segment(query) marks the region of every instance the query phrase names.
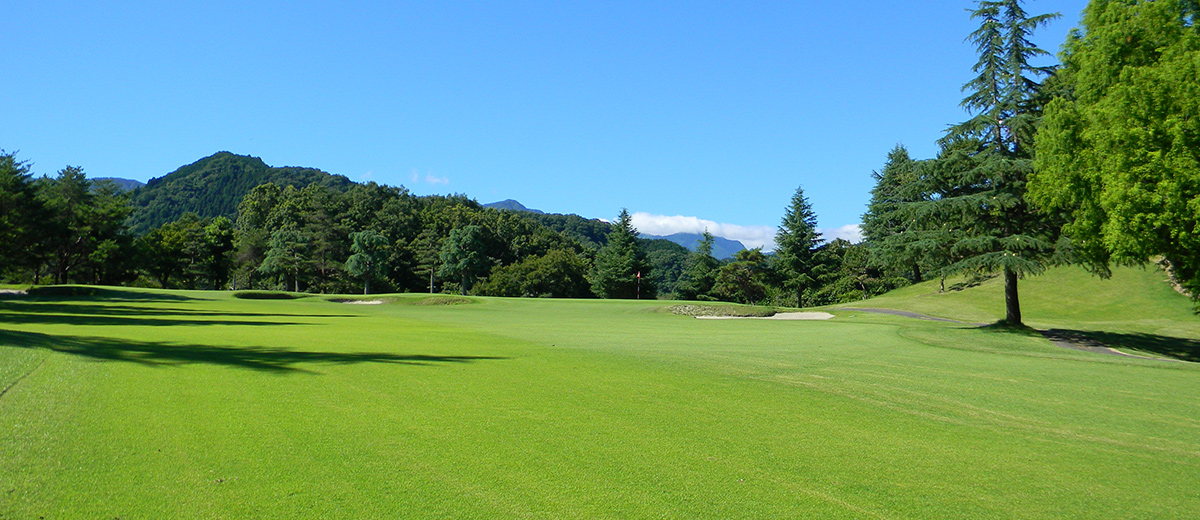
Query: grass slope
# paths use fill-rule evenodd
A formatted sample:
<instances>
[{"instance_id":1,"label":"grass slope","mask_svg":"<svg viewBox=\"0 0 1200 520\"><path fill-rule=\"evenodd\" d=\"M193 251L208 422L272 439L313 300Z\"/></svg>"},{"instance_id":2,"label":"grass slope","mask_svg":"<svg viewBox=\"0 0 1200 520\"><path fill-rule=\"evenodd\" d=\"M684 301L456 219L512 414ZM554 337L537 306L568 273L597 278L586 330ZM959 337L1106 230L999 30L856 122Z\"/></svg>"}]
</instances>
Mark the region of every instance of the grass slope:
<instances>
[{"instance_id":1,"label":"grass slope","mask_svg":"<svg viewBox=\"0 0 1200 520\"><path fill-rule=\"evenodd\" d=\"M1189 518L1200 508L1194 484L1200 480L1200 370L1189 364L1128 359L1060 349L1042 339L935 322L843 311L829 321L701 320L669 313L661 302L476 299L469 305L349 305L310 298L291 300L240 300L221 293L112 290L103 297L47 296L0 299L0 518L437 518ZM384 301L416 303L421 297L394 294Z\"/></svg>"},{"instance_id":2,"label":"grass slope","mask_svg":"<svg viewBox=\"0 0 1200 520\"><path fill-rule=\"evenodd\" d=\"M1061 331L1095 340L1123 351L1139 355L1161 356L1200 362L1200 323L1194 302L1170 288L1164 272L1152 266L1147 268L1115 268L1111 279L1100 279L1077 267L1060 267L1020 281L1019 292L1024 322L1037 329ZM902 310L974 323L991 323L1004 318L1004 291L1002 278L995 277L977 286L941 292L939 281L930 281L896 290L871 300L842 305L838 307L867 307ZM947 288L964 283L963 279L949 279L946 284Z\"/></svg>"}]
</instances>

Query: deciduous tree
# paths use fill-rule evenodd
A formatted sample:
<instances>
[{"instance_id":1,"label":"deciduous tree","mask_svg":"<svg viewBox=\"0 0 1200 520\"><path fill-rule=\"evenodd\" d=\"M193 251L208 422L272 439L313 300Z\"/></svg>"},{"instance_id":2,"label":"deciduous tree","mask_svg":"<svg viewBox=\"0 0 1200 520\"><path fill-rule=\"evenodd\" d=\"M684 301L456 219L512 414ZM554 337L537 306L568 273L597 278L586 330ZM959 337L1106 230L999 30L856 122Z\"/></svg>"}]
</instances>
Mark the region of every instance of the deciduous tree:
<instances>
[{"instance_id":1,"label":"deciduous tree","mask_svg":"<svg viewBox=\"0 0 1200 520\"><path fill-rule=\"evenodd\" d=\"M1045 109L1045 121L1037 136L1036 172L1030 180L1030 196L1044 207L1069 215L1063 232L1071 237L1074 255L1101 276L1109 275L1109 262L1140 264L1157 255L1165 256L1181 284L1200 297L1200 143L1200 4L1194 1L1167 0L1143 1L1091 2L1084 11L1080 28L1064 46L1064 82L1070 95L1053 100Z\"/></svg>"}]
</instances>

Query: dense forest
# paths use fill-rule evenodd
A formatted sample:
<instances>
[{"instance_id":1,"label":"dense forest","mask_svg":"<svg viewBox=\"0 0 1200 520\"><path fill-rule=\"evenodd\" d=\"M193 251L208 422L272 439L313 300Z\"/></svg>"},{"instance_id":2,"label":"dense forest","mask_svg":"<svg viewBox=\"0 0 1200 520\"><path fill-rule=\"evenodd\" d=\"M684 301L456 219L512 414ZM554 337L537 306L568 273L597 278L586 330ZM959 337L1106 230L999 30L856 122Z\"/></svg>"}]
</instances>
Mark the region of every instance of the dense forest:
<instances>
[{"instance_id":1,"label":"dense forest","mask_svg":"<svg viewBox=\"0 0 1200 520\"><path fill-rule=\"evenodd\" d=\"M0 153L0 276L5 282L119 284L192 289L271 289L314 292L436 291L484 295L539 297L672 298L802 306L854 301L906 284L958 274L1004 277L1007 323L1021 324L1018 281L1059 263L1078 263L1105 277L1111 264L1162 263L1192 294L1200 294L1200 43L1200 5L1195 0L1091 2L1064 46L1059 65L1034 64L1050 54L1032 43L1033 33L1057 14L1029 15L1018 0L978 1L969 14L980 25L969 37L979 57L963 90L967 120L950 125L934 158L914 159L902 145L887 153L862 222L864 242L823 241L804 191L798 187L781 221L773 253L744 249L725 262L713 257L711 234L692 252L668 241L640 239L624 209L611 224L579 217L485 208L463 195L415 197L402 187L360 184L310 168L271 168L258 159L221 152L126 193L110 182L92 182L76 166L37 179L14 153Z\"/></svg>"}]
</instances>

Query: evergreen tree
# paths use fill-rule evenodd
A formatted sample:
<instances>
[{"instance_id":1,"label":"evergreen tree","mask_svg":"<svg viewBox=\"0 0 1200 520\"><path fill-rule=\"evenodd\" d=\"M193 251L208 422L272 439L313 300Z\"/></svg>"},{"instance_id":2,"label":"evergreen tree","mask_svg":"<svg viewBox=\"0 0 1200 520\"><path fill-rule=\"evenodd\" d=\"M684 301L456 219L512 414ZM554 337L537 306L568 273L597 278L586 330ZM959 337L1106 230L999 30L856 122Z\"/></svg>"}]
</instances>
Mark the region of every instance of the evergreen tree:
<instances>
[{"instance_id":1,"label":"evergreen tree","mask_svg":"<svg viewBox=\"0 0 1200 520\"><path fill-rule=\"evenodd\" d=\"M941 196L929 201L910 203L909 211L921 217L926 230L941 226L941 231L933 234L935 240L950 250L956 261L945 268L946 272L1002 272L1005 280L1006 323L1016 326L1022 323L1017 286L1018 277L1043 272L1053 253L1053 223L1026 203L1026 179L1032 170L1033 135L1040 111L1033 101L1038 99L1039 77L1049 71L1030 65L1029 59L1046 53L1029 42L1028 35L1058 15L1027 16L1019 0L979 1L971 17L980 20L980 28L968 38L976 45L980 58L973 70L979 74L962 88L967 94L961 105L975 116L951 128L942 142L943 152L935 166L941 174L929 177L941 186L928 192L941 192Z\"/></svg>"},{"instance_id":2,"label":"evergreen tree","mask_svg":"<svg viewBox=\"0 0 1200 520\"><path fill-rule=\"evenodd\" d=\"M796 189L775 237L777 274L782 278L783 288L795 296L797 306L805 306L805 292L813 288L816 280L812 271L817 266L815 253L822 240L816 228L817 223L816 216L801 187Z\"/></svg>"},{"instance_id":3,"label":"evergreen tree","mask_svg":"<svg viewBox=\"0 0 1200 520\"><path fill-rule=\"evenodd\" d=\"M712 255L714 238L706 229L703 233L702 239L697 246L696 251L690 254L681 277L677 290L677 295L680 299L689 300L696 300L709 295L713 287L720 262Z\"/></svg>"},{"instance_id":4,"label":"evergreen tree","mask_svg":"<svg viewBox=\"0 0 1200 520\"><path fill-rule=\"evenodd\" d=\"M87 179L81 167L67 166L54 178L43 177L35 183L38 197L47 211L43 232L33 252L43 265L48 266L56 284L68 283L72 280L90 282L82 271L99 245L125 233L124 221L131 211L126 195L119 193L111 182L97 187Z\"/></svg>"},{"instance_id":5,"label":"evergreen tree","mask_svg":"<svg viewBox=\"0 0 1200 520\"><path fill-rule=\"evenodd\" d=\"M434 230L429 228L423 230L412 241L408 247L416 262L415 269L420 278L428 281L427 290L433 294L435 283L434 277L439 264L439 259L442 245Z\"/></svg>"},{"instance_id":6,"label":"evergreen tree","mask_svg":"<svg viewBox=\"0 0 1200 520\"><path fill-rule=\"evenodd\" d=\"M767 260L760 248L740 250L736 255L734 261L723 266L718 270L712 291L714 295L723 300L748 304L754 304L765 299L768 292L768 287L766 282L767 266Z\"/></svg>"},{"instance_id":7,"label":"evergreen tree","mask_svg":"<svg viewBox=\"0 0 1200 520\"><path fill-rule=\"evenodd\" d=\"M888 155L887 160L881 171L871 173L877 184L871 191L872 196L862 222L862 233L865 246L870 253L871 263L903 273L915 284L923 281L922 263L926 256L910 226L913 219L904 212L904 203L920 201L928 197L919 188L917 169L920 163L912 159L904 146L898 144Z\"/></svg>"},{"instance_id":8,"label":"evergreen tree","mask_svg":"<svg viewBox=\"0 0 1200 520\"><path fill-rule=\"evenodd\" d=\"M607 236L607 243L597 254L590 278L593 290L598 297L617 299L654 298L655 288L649 277L651 269L646 253L637 239L638 231L633 227L630 214L623 208L617 220L612 225L611 230Z\"/></svg>"},{"instance_id":9,"label":"evergreen tree","mask_svg":"<svg viewBox=\"0 0 1200 520\"><path fill-rule=\"evenodd\" d=\"M0 276L19 276L17 269L33 267L34 259L31 252L40 238L45 238L38 228L46 222L43 217L44 207L37 197L34 184L27 163L16 159L15 153L6 153L0 149Z\"/></svg>"}]
</instances>

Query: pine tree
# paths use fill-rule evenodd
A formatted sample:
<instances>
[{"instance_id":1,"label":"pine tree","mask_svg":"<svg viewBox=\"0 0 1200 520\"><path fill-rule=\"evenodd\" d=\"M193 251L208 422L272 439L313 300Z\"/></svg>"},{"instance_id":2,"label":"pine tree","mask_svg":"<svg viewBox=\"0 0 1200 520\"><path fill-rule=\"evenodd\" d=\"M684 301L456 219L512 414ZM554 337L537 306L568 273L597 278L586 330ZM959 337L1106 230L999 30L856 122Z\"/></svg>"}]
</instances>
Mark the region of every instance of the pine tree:
<instances>
[{"instance_id":1,"label":"pine tree","mask_svg":"<svg viewBox=\"0 0 1200 520\"><path fill-rule=\"evenodd\" d=\"M654 298L655 288L649 277L651 267L645 251L637 239L638 231L633 227L630 214L623 208L617 220L613 225L607 237L607 243L597 254L593 270L589 278L596 295L602 298L626 299L641 298Z\"/></svg>"},{"instance_id":2,"label":"pine tree","mask_svg":"<svg viewBox=\"0 0 1200 520\"><path fill-rule=\"evenodd\" d=\"M708 296L713 287L720 262L712 256L714 237L707 229L704 232L695 252L690 253L678 286L677 294L680 299L693 300Z\"/></svg>"},{"instance_id":3,"label":"pine tree","mask_svg":"<svg viewBox=\"0 0 1200 520\"><path fill-rule=\"evenodd\" d=\"M782 286L796 296L797 306L805 306L805 292L813 288L816 281L813 271L816 266L816 251L822 240L816 228L817 223L816 216L803 192L802 187L798 187L785 213L775 238L777 271L782 278Z\"/></svg>"}]
</instances>

